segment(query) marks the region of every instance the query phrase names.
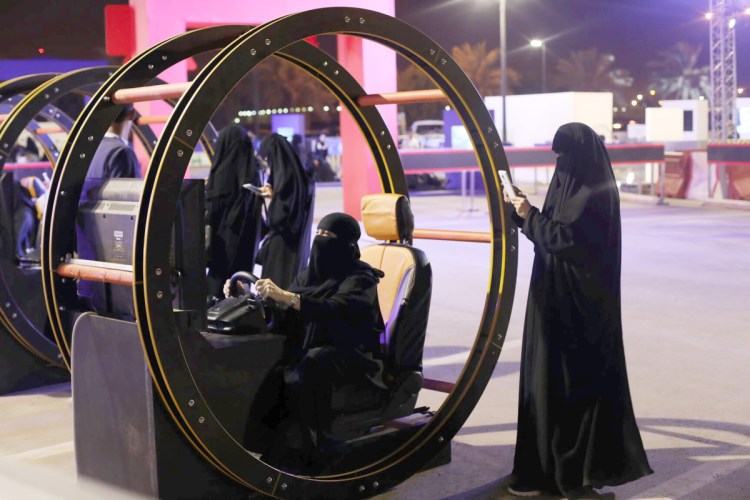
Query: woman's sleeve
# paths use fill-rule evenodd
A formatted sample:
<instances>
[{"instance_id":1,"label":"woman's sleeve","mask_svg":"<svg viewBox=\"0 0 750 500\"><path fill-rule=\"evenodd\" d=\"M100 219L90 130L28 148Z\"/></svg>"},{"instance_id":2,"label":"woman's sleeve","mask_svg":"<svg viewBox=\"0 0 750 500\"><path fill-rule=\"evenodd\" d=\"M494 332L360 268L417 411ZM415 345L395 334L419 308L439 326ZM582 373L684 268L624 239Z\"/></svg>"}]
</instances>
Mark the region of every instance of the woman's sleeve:
<instances>
[{"instance_id":1,"label":"woman's sleeve","mask_svg":"<svg viewBox=\"0 0 750 500\"><path fill-rule=\"evenodd\" d=\"M583 229L586 225L583 220L587 216L584 211L576 221L569 223L556 221L541 213L536 207L532 207L528 215L521 226L521 230L534 245L547 253L558 254L564 257L575 257L585 253L589 243L585 230Z\"/></svg>"},{"instance_id":2,"label":"woman's sleeve","mask_svg":"<svg viewBox=\"0 0 750 500\"><path fill-rule=\"evenodd\" d=\"M300 298L300 316L307 321L339 319L356 319L369 314L376 297L376 285L371 280L361 277L350 277L342 283L335 295L327 298L314 298L303 294Z\"/></svg>"}]
</instances>

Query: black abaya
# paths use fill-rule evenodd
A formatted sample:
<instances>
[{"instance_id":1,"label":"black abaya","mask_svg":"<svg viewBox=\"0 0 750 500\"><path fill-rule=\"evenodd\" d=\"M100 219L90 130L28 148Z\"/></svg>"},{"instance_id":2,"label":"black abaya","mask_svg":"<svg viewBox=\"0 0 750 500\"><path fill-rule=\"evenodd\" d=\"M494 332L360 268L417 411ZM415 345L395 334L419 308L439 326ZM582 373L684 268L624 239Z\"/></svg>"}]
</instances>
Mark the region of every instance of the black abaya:
<instances>
[{"instance_id":1,"label":"black abaya","mask_svg":"<svg viewBox=\"0 0 750 500\"><path fill-rule=\"evenodd\" d=\"M558 130L552 146L559 158L542 211L532 207L525 221L514 214L524 234L533 242L535 253L525 320L521 369L517 437L514 474L520 483L567 494L582 488L622 484L652 473L635 420L628 384L623 346L620 302L621 238L619 195L606 149L594 131L582 124L567 124Z\"/></svg>"},{"instance_id":2,"label":"black abaya","mask_svg":"<svg viewBox=\"0 0 750 500\"><path fill-rule=\"evenodd\" d=\"M296 275L306 267L310 252L310 226L314 197L314 184L305 171L299 158L285 138L278 134L272 134L263 140L259 148L259 155L267 160L271 170L271 177L269 181L273 189L273 195L268 208L267 221L268 231L257 259L263 267L261 278L268 278L283 289L288 287Z\"/></svg>"},{"instance_id":3,"label":"black abaya","mask_svg":"<svg viewBox=\"0 0 750 500\"><path fill-rule=\"evenodd\" d=\"M235 272L245 269L254 262L260 240L262 199L242 187L244 183L260 184L260 176L254 157L253 145L245 130L238 126L230 126L223 130L219 136L214 159L209 175L206 193L207 219L211 236L208 250L209 286L209 293L221 296L224 282Z\"/></svg>"}]
</instances>

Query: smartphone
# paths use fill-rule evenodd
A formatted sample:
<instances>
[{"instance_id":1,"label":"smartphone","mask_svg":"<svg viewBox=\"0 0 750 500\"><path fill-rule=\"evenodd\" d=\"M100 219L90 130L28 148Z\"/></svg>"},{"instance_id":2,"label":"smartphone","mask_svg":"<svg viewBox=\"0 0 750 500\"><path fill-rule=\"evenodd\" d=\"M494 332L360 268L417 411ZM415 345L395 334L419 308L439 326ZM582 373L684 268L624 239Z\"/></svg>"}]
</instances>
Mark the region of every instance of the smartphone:
<instances>
[{"instance_id":1,"label":"smartphone","mask_svg":"<svg viewBox=\"0 0 750 500\"><path fill-rule=\"evenodd\" d=\"M513 185L508 172L504 170L497 170L503 187L504 192L506 193L509 198L514 198L516 195Z\"/></svg>"},{"instance_id":2,"label":"smartphone","mask_svg":"<svg viewBox=\"0 0 750 500\"><path fill-rule=\"evenodd\" d=\"M243 184L243 188L247 189L257 194L262 194L262 192L261 188L250 183L245 183L247 184Z\"/></svg>"}]
</instances>

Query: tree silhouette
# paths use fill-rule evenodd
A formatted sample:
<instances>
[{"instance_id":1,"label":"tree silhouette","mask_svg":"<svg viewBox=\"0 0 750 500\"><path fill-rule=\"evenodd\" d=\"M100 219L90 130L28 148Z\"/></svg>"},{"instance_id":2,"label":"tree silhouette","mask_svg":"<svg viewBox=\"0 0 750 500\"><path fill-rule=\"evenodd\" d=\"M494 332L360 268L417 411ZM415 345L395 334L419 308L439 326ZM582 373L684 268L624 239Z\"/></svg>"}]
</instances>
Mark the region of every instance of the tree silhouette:
<instances>
[{"instance_id":1,"label":"tree silhouette","mask_svg":"<svg viewBox=\"0 0 750 500\"><path fill-rule=\"evenodd\" d=\"M605 53L600 54L596 48L572 52L568 58L559 60L556 66L556 73L552 79L553 86L560 90L587 92L613 92L615 106L623 106L627 101L626 92L633 84L633 79L627 70L612 68L615 60L614 55Z\"/></svg>"},{"instance_id":2,"label":"tree silhouette","mask_svg":"<svg viewBox=\"0 0 750 500\"><path fill-rule=\"evenodd\" d=\"M497 95L501 94L501 74L499 64L499 49L487 50L486 42L482 42L473 45L465 43L452 49L451 54L456 61L468 76L482 96ZM521 81L521 75L512 68L508 68L507 81L508 85L507 94L513 94L512 89L518 86Z\"/></svg>"},{"instance_id":3,"label":"tree silhouette","mask_svg":"<svg viewBox=\"0 0 750 500\"><path fill-rule=\"evenodd\" d=\"M686 42L678 42L668 50L658 52L658 59L650 61L646 65L650 70L650 85L662 98L683 99L692 99L710 95L710 78L708 66L697 67L697 65L702 46L694 46Z\"/></svg>"}]
</instances>

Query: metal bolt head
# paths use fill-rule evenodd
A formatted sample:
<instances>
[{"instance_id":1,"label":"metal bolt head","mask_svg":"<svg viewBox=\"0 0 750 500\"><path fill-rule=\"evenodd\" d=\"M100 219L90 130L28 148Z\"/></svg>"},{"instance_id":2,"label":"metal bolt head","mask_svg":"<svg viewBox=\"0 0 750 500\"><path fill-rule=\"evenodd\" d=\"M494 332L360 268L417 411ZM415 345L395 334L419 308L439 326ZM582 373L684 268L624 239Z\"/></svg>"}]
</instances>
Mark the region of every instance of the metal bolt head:
<instances>
[{"instance_id":1,"label":"metal bolt head","mask_svg":"<svg viewBox=\"0 0 750 500\"><path fill-rule=\"evenodd\" d=\"M49 94L46 93L45 95L44 93L44 97L45 99L49 99L50 95L49 97Z\"/></svg>"},{"instance_id":2,"label":"metal bolt head","mask_svg":"<svg viewBox=\"0 0 750 500\"><path fill-rule=\"evenodd\" d=\"M358 489L359 492L364 492L365 490L365 486L361 485L360 485Z\"/></svg>"},{"instance_id":3,"label":"metal bolt head","mask_svg":"<svg viewBox=\"0 0 750 500\"><path fill-rule=\"evenodd\" d=\"M205 422L205 418L202 416L200 416L198 420L199 423L201 424Z\"/></svg>"},{"instance_id":4,"label":"metal bolt head","mask_svg":"<svg viewBox=\"0 0 750 500\"><path fill-rule=\"evenodd\" d=\"M435 49L430 49L430 55L435 55L436 52Z\"/></svg>"},{"instance_id":5,"label":"metal bolt head","mask_svg":"<svg viewBox=\"0 0 750 500\"><path fill-rule=\"evenodd\" d=\"M53 87L53 91L56 93L57 93L59 92L59 88L55 87L54 89Z\"/></svg>"},{"instance_id":6,"label":"metal bolt head","mask_svg":"<svg viewBox=\"0 0 750 500\"><path fill-rule=\"evenodd\" d=\"M11 317L14 319L17 318L17 313L13 312L15 313L12 313Z\"/></svg>"},{"instance_id":7,"label":"metal bolt head","mask_svg":"<svg viewBox=\"0 0 750 500\"><path fill-rule=\"evenodd\" d=\"M3 160L3 156L1 154L0 156L0 160Z\"/></svg>"},{"instance_id":8,"label":"metal bolt head","mask_svg":"<svg viewBox=\"0 0 750 500\"><path fill-rule=\"evenodd\" d=\"M359 22L360 24L364 24L365 23L365 19L363 18L359 18Z\"/></svg>"},{"instance_id":9,"label":"metal bolt head","mask_svg":"<svg viewBox=\"0 0 750 500\"><path fill-rule=\"evenodd\" d=\"M152 64L148 64L148 68L149 70L153 70L154 69L154 65Z\"/></svg>"},{"instance_id":10,"label":"metal bolt head","mask_svg":"<svg viewBox=\"0 0 750 500\"><path fill-rule=\"evenodd\" d=\"M487 133L491 133L493 129L491 128L493 127L488 127L487 129Z\"/></svg>"},{"instance_id":11,"label":"metal bolt head","mask_svg":"<svg viewBox=\"0 0 750 500\"><path fill-rule=\"evenodd\" d=\"M270 476L266 478L266 482L267 484L271 484L273 481L272 476L271 478Z\"/></svg>"},{"instance_id":12,"label":"metal bolt head","mask_svg":"<svg viewBox=\"0 0 750 500\"><path fill-rule=\"evenodd\" d=\"M380 135L383 136L385 135L385 131L383 130L381 130Z\"/></svg>"},{"instance_id":13,"label":"metal bolt head","mask_svg":"<svg viewBox=\"0 0 750 500\"><path fill-rule=\"evenodd\" d=\"M445 61L447 60L443 58L442 60L441 58L441 64L444 65L445 65L447 61Z\"/></svg>"},{"instance_id":14,"label":"metal bolt head","mask_svg":"<svg viewBox=\"0 0 750 500\"><path fill-rule=\"evenodd\" d=\"M8 302L6 302L5 305L6 308L10 308L11 304Z\"/></svg>"},{"instance_id":15,"label":"metal bolt head","mask_svg":"<svg viewBox=\"0 0 750 500\"><path fill-rule=\"evenodd\" d=\"M288 489L287 488L287 484L286 483L282 483L281 485L281 489L284 490Z\"/></svg>"},{"instance_id":16,"label":"metal bolt head","mask_svg":"<svg viewBox=\"0 0 750 500\"><path fill-rule=\"evenodd\" d=\"M265 45L269 46L271 43L271 39L267 39L269 38L265 39Z\"/></svg>"},{"instance_id":17,"label":"metal bolt head","mask_svg":"<svg viewBox=\"0 0 750 500\"><path fill-rule=\"evenodd\" d=\"M444 439L441 435L438 439L439 444L440 443L443 443L444 441Z\"/></svg>"},{"instance_id":18,"label":"metal bolt head","mask_svg":"<svg viewBox=\"0 0 750 500\"><path fill-rule=\"evenodd\" d=\"M498 148L499 147L499 143L498 142L494 142L493 146L494 148Z\"/></svg>"},{"instance_id":19,"label":"metal bolt head","mask_svg":"<svg viewBox=\"0 0 750 500\"><path fill-rule=\"evenodd\" d=\"M155 274L158 276L160 276L162 273L162 269L160 268L158 268L155 270Z\"/></svg>"},{"instance_id":20,"label":"metal bolt head","mask_svg":"<svg viewBox=\"0 0 750 500\"><path fill-rule=\"evenodd\" d=\"M349 16L345 16L344 20L345 20L346 23L349 23L350 22L350 18Z\"/></svg>"},{"instance_id":21,"label":"metal bolt head","mask_svg":"<svg viewBox=\"0 0 750 500\"><path fill-rule=\"evenodd\" d=\"M515 252L516 248L515 246L511 245L510 250L511 248L511 252Z\"/></svg>"},{"instance_id":22,"label":"metal bolt head","mask_svg":"<svg viewBox=\"0 0 750 500\"><path fill-rule=\"evenodd\" d=\"M378 481L374 481L372 485L374 489L376 489L380 486L379 485Z\"/></svg>"},{"instance_id":23,"label":"metal bolt head","mask_svg":"<svg viewBox=\"0 0 750 500\"><path fill-rule=\"evenodd\" d=\"M193 133L193 131L189 129L186 131L186 135L189 137L191 137Z\"/></svg>"},{"instance_id":24,"label":"metal bolt head","mask_svg":"<svg viewBox=\"0 0 750 500\"><path fill-rule=\"evenodd\" d=\"M333 71L334 75L338 75L339 74L339 70L338 69Z\"/></svg>"},{"instance_id":25,"label":"metal bolt head","mask_svg":"<svg viewBox=\"0 0 750 500\"><path fill-rule=\"evenodd\" d=\"M103 102L108 103L112 100L111 99L109 96L104 96L102 99Z\"/></svg>"},{"instance_id":26,"label":"metal bolt head","mask_svg":"<svg viewBox=\"0 0 750 500\"><path fill-rule=\"evenodd\" d=\"M168 55L162 55L161 58L163 61L166 61L168 57L166 56Z\"/></svg>"},{"instance_id":27,"label":"metal bolt head","mask_svg":"<svg viewBox=\"0 0 750 500\"><path fill-rule=\"evenodd\" d=\"M386 149L390 150L391 149L391 145L389 144L387 144L386 147Z\"/></svg>"},{"instance_id":28,"label":"metal bolt head","mask_svg":"<svg viewBox=\"0 0 750 500\"><path fill-rule=\"evenodd\" d=\"M86 157L85 153L82 153L78 156L82 159L85 159Z\"/></svg>"},{"instance_id":29,"label":"metal bolt head","mask_svg":"<svg viewBox=\"0 0 750 500\"><path fill-rule=\"evenodd\" d=\"M254 56L255 56L257 52L254 48L250 50L250 54Z\"/></svg>"},{"instance_id":30,"label":"metal bolt head","mask_svg":"<svg viewBox=\"0 0 750 500\"><path fill-rule=\"evenodd\" d=\"M327 62L329 61L324 61L323 64L324 67L327 67L329 63Z\"/></svg>"},{"instance_id":31,"label":"metal bolt head","mask_svg":"<svg viewBox=\"0 0 750 500\"><path fill-rule=\"evenodd\" d=\"M159 299L163 298L163 294L164 295L162 291L158 291L156 295Z\"/></svg>"},{"instance_id":32,"label":"metal bolt head","mask_svg":"<svg viewBox=\"0 0 750 500\"><path fill-rule=\"evenodd\" d=\"M178 150L177 152L177 156L180 157L182 157L184 154L183 150Z\"/></svg>"},{"instance_id":33,"label":"metal bolt head","mask_svg":"<svg viewBox=\"0 0 750 500\"><path fill-rule=\"evenodd\" d=\"M195 403L193 399L191 399L188 401L188 405L191 407L193 407Z\"/></svg>"},{"instance_id":34,"label":"metal bolt head","mask_svg":"<svg viewBox=\"0 0 750 500\"><path fill-rule=\"evenodd\" d=\"M94 137L90 135L90 137L89 135L87 139L90 143L91 142L94 140Z\"/></svg>"}]
</instances>

